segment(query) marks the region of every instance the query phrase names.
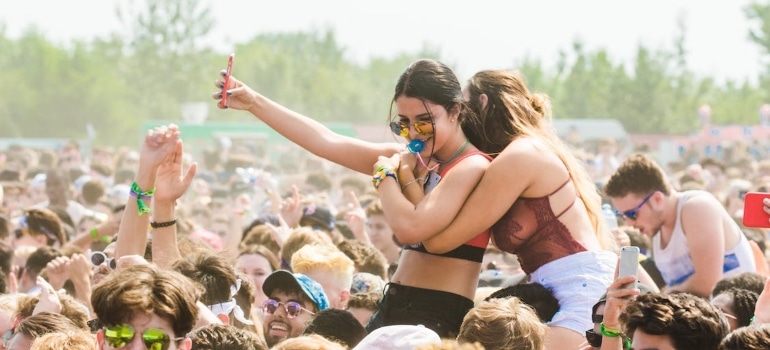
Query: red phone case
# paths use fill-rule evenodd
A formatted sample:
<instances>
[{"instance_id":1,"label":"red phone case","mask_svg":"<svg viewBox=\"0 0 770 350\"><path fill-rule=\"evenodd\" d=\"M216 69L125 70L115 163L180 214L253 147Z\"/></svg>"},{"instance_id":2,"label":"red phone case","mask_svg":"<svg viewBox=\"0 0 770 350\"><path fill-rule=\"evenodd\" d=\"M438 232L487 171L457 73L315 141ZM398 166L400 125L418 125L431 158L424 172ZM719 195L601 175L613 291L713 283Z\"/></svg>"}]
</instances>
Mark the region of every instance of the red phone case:
<instances>
[{"instance_id":1,"label":"red phone case","mask_svg":"<svg viewBox=\"0 0 770 350\"><path fill-rule=\"evenodd\" d=\"M230 77L232 73L232 69L234 58L234 53L230 55L229 55L227 67L226 71L226 75L224 78L224 86L221 93L222 97L221 100L221 104L223 107L227 107L227 92L229 85Z\"/></svg>"},{"instance_id":2,"label":"red phone case","mask_svg":"<svg viewBox=\"0 0 770 350\"><path fill-rule=\"evenodd\" d=\"M765 213L764 209L763 198L770 198L770 193L750 192L745 195L743 215L742 221L744 226L748 227L765 228L770 228L770 214Z\"/></svg>"}]
</instances>

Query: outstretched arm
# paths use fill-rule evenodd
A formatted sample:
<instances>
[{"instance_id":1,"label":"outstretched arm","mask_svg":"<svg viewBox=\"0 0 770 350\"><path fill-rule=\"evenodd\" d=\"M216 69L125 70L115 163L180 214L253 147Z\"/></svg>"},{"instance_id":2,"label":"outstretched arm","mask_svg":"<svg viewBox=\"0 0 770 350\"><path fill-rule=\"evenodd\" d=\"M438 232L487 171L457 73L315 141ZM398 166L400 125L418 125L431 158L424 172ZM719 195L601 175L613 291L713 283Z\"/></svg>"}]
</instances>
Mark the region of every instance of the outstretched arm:
<instances>
[{"instance_id":1,"label":"outstretched arm","mask_svg":"<svg viewBox=\"0 0 770 350\"><path fill-rule=\"evenodd\" d=\"M248 111L286 138L316 155L356 171L369 174L372 166L377 160L378 156L385 155L389 156L404 148L396 143L376 143L368 142L336 133L317 121L287 108L261 95L234 77L230 77L228 108ZM219 79L216 83L217 88L221 88L225 82ZM215 100L221 99L221 92L213 94Z\"/></svg>"}]
</instances>

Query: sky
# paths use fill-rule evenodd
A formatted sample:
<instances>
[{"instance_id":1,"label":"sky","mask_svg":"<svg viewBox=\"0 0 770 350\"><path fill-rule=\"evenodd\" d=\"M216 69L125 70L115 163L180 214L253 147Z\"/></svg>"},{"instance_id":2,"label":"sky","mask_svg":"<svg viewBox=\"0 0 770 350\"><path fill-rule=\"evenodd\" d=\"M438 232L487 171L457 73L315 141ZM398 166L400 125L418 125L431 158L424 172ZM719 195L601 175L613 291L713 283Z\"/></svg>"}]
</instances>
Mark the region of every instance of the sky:
<instances>
[{"instance_id":1,"label":"sky","mask_svg":"<svg viewBox=\"0 0 770 350\"><path fill-rule=\"evenodd\" d=\"M515 59L527 56L542 60L548 67L554 63L560 50L570 51L573 40L580 39L588 50L606 49L613 61L632 62L639 43L654 49L671 49L677 29L677 18L684 18L687 28L688 66L699 75L715 77L719 80L754 81L761 70L761 49L747 39L750 25L743 11L749 0L709 1L679 0L618 1L614 0L549 0L527 1L503 0L444 1L426 0L357 1L351 0L201 0L210 6L216 25L211 35L203 40L225 53L231 51L235 43L243 42L263 32L292 31L333 28L339 41L347 50L348 56L363 63L371 56L385 57L402 52L415 52L426 43L442 48L442 59L455 66L461 80L482 69L515 67ZM37 27L52 40L65 43L74 38L87 39L123 29L115 14L115 6L126 6L131 0L2 0L0 4L0 23L4 23L8 34L14 38L31 26Z\"/></svg>"}]
</instances>

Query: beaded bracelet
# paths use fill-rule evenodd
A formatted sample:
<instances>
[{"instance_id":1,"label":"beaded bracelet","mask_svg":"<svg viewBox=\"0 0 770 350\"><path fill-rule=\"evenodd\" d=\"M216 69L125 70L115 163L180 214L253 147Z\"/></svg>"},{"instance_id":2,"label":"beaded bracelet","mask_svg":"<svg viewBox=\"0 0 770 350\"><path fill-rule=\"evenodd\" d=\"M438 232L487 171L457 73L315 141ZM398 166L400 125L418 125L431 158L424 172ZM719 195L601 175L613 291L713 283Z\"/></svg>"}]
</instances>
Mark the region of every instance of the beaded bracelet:
<instances>
[{"instance_id":1,"label":"beaded bracelet","mask_svg":"<svg viewBox=\"0 0 770 350\"><path fill-rule=\"evenodd\" d=\"M130 195L137 197L137 208L139 216L146 213L150 213L150 209L148 205L141 199L147 199L151 200L153 195L155 191L155 187L147 191L142 191L136 182L133 182L130 191Z\"/></svg>"},{"instance_id":2,"label":"beaded bracelet","mask_svg":"<svg viewBox=\"0 0 770 350\"><path fill-rule=\"evenodd\" d=\"M372 181L374 187L377 191L381 183L386 177L392 177L398 184L398 178L394 168L388 165L380 165L376 170L373 175Z\"/></svg>"},{"instance_id":3,"label":"beaded bracelet","mask_svg":"<svg viewBox=\"0 0 770 350\"><path fill-rule=\"evenodd\" d=\"M625 335L622 331L610 328L605 326L603 322L600 325L600 333L604 336L613 338L617 337L621 337L623 344L623 349L630 349L632 344L631 343L631 339Z\"/></svg>"},{"instance_id":4,"label":"beaded bracelet","mask_svg":"<svg viewBox=\"0 0 770 350\"><path fill-rule=\"evenodd\" d=\"M164 222L158 222L152 221L150 222L150 226L154 229L168 227L175 225L177 223L177 219L176 218L172 220Z\"/></svg>"}]
</instances>

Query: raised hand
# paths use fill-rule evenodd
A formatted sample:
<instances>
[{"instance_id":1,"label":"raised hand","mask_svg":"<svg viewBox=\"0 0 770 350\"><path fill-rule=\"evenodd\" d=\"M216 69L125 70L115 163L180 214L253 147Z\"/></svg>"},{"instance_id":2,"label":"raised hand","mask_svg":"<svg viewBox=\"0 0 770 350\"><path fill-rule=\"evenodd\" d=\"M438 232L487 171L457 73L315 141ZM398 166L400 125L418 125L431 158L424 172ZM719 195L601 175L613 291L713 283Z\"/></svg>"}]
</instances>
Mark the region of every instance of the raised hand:
<instances>
[{"instance_id":1,"label":"raised hand","mask_svg":"<svg viewBox=\"0 0 770 350\"><path fill-rule=\"evenodd\" d=\"M65 256L61 256L54 259L49 262L46 266L46 275L51 285L55 290L60 289L64 286L65 282L70 278L69 267L70 258Z\"/></svg>"},{"instance_id":2,"label":"raised hand","mask_svg":"<svg viewBox=\"0 0 770 350\"><path fill-rule=\"evenodd\" d=\"M62 304L56 291L46 280L39 276L38 275L36 283L40 290L39 300L34 309L32 314L35 315L43 312L60 313L62 308Z\"/></svg>"},{"instance_id":3,"label":"raised hand","mask_svg":"<svg viewBox=\"0 0 770 350\"><path fill-rule=\"evenodd\" d=\"M221 90L211 95L217 102L217 107L221 109L230 108L240 110L247 110L256 103L255 93L252 89L234 77L232 75L229 80L227 106L222 106L219 101L222 99L222 95ZM224 80L220 79L220 80L215 81L215 85L218 89L222 89L224 86ZM220 73L221 77L224 78L226 71L222 70Z\"/></svg>"},{"instance_id":4,"label":"raised hand","mask_svg":"<svg viewBox=\"0 0 770 350\"><path fill-rule=\"evenodd\" d=\"M362 207L354 191L350 191L344 195L349 199L345 209L344 218L348 225L348 226L358 240L366 243L370 243L369 237L366 233L365 227L366 225L366 212Z\"/></svg>"},{"instance_id":5,"label":"raised hand","mask_svg":"<svg viewBox=\"0 0 770 350\"><path fill-rule=\"evenodd\" d=\"M299 193L299 189L294 185L292 185L292 196L284 199L281 207L281 211L280 215L286 223L288 227L296 227L299 223L303 215L303 211L304 207Z\"/></svg>"},{"instance_id":6,"label":"raised hand","mask_svg":"<svg viewBox=\"0 0 770 350\"><path fill-rule=\"evenodd\" d=\"M178 127L172 123L167 126L160 126L149 130L142 145L140 152L140 168L145 167L148 169L155 169L163 163L169 155L173 153L180 135Z\"/></svg>"},{"instance_id":7,"label":"raised hand","mask_svg":"<svg viewBox=\"0 0 770 350\"><path fill-rule=\"evenodd\" d=\"M759 296L755 306L754 319L754 323L757 324L770 323L770 278L765 283L764 289Z\"/></svg>"},{"instance_id":8,"label":"raised hand","mask_svg":"<svg viewBox=\"0 0 770 350\"><path fill-rule=\"evenodd\" d=\"M156 191L154 195L154 201L157 203L170 202L174 202L183 195L190 185L193 179L197 169L197 163L192 163L185 173L183 170L183 161L184 150L182 140L176 140L173 150L158 167L156 182Z\"/></svg>"},{"instance_id":9,"label":"raised hand","mask_svg":"<svg viewBox=\"0 0 770 350\"><path fill-rule=\"evenodd\" d=\"M73 254L70 258L69 266L69 270L70 279L76 286L79 284L86 284L90 285L91 277L93 270L92 265L89 259L86 254Z\"/></svg>"}]
</instances>

